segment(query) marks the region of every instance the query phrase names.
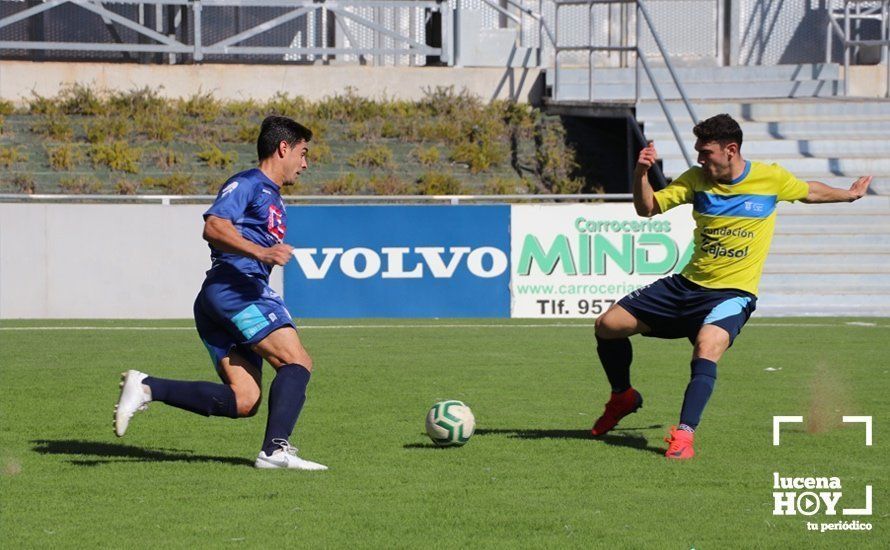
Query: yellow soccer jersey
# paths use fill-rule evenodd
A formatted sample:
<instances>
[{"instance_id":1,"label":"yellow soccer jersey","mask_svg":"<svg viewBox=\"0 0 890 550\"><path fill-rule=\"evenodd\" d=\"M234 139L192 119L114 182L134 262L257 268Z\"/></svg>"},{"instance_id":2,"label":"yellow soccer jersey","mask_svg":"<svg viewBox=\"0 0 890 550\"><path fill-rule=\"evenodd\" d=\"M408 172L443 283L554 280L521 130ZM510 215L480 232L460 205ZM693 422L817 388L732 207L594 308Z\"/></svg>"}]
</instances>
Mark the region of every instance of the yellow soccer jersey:
<instances>
[{"instance_id":1,"label":"yellow soccer jersey","mask_svg":"<svg viewBox=\"0 0 890 550\"><path fill-rule=\"evenodd\" d=\"M747 161L744 172L729 184L713 183L699 166L690 168L665 188L655 193L655 199L663 213L680 204L692 203L696 227L694 233L694 253L680 274L695 283L708 288L734 288L757 294L759 282L774 231L777 202L800 200L808 195L809 185L778 165Z\"/></svg>"}]
</instances>

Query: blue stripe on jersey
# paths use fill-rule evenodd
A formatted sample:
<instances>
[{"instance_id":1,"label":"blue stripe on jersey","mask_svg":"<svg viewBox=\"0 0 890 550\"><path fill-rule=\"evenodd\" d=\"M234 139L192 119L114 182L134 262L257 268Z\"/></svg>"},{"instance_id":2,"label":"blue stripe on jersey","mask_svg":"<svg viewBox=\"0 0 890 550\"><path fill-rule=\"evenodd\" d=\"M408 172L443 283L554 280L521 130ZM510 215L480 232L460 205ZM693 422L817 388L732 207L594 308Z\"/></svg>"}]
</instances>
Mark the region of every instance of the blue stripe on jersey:
<instances>
[{"instance_id":1,"label":"blue stripe on jersey","mask_svg":"<svg viewBox=\"0 0 890 550\"><path fill-rule=\"evenodd\" d=\"M261 330L270 324L270 323L255 304L252 304L234 316L231 320L242 333L246 339L250 339Z\"/></svg>"},{"instance_id":2,"label":"blue stripe on jersey","mask_svg":"<svg viewBox=\"0 0 890 550\"><path fill-rule=\"evenodd\" d=\"M777 195L754 195L750 194L724 195L712 194L698 191L694 195L694 211L704 215L715 216L758 218L765 218L771 215L775 209L777 200Z\"/></svg>"},{"instance_id":3,"label":"blue stripe on jersey","mask_svg":"<svg viewBox=\"0 0 890 550\"><path fill-rule=\"evenodd\" d=\"M735 297L722 302L713 308L703 322L703 324L709 324L741 313L751 300L749 297Z\"/></svg>"}]
</instances>

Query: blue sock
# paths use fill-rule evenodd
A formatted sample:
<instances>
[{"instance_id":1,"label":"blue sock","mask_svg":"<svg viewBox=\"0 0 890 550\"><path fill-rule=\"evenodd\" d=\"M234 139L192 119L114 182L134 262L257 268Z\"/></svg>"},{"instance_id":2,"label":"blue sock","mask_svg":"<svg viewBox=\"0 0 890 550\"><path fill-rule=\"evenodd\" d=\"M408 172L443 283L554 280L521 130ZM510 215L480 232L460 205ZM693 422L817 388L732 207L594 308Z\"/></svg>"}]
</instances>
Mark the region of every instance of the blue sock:
<instances>
[{"instance_id":1,"label":"blue sock","mask_svg":"<svg viewBox=\"0 0 890 550\"><path fill-rule=\"evenodd\" d=\"M233 390L228 385L208 382L179 381L148 376L142 382L151 389L152 400L162 402L192 412L207 416L221 416L238 419L236 398Z\"/></svg>"},{"instance_id":2,"label":"blue sock","mask_svg":"<svg viewBox=\"0 0 890 550\"><path fill-rule=\"evenodd\" d=\"M306 398L306 389L311 375L310 371L301 365L295 364L288 364L279 368L271 385L269 393L269 410L264 441L262 449L268 456L281 447L272 441L278 439L289 440Z\"/></svg>"},{"instance_id":3,"label":"blue sock","mask_svg":"<svg viewBox=\"0 0 890 550\"><path fill-rule=\"evenodd\" d=\"M701 358L696 358L691 361L691 378L686 390L680 417L681 427L689 428L693 431L700 422L702 413L712 393L716 382L717 366L715 362Z\"/></svg>"},{"instance_id":4,"label":"blue sock","mask_svg":"<svg viewBox=\"0 0 890 550\"><path fill-rule=\"evenodd\" d=\"M613 392L618 393L625 391L631 387L629 370L632 360L632 347L629 338L611 339L604 339L597 336L597 352Z\"/></svg>"}]
</instances>

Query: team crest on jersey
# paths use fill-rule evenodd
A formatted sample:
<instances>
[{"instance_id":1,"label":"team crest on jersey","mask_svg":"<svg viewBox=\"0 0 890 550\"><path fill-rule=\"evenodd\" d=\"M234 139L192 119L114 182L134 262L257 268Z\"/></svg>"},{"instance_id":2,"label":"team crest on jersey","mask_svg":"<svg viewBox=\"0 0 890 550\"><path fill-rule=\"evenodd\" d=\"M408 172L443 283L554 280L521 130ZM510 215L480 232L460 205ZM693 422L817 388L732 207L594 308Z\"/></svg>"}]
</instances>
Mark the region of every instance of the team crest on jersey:
<instances>
[{"instance_id":1,"label":"team crest on jersey","mask_svg":"<svg viewBox=\"0 0 890 550\"><path fill-rule=\"evenodd\" d=\"M282 242L285 236L286 231L286 227L283 222L283 216L284 212L283 208L275 205L269 205L268 224L267 222L268 231L280 242Z\"/></svg>"},{"instance_id":2,"label":"team crest on jersey","mask_svg":"<svg viewBox=\"0 0 890 550\"><path fill-rule=\"evenodd\" d=\"M238 181L233 181L223 189L221 193L220 198L224 198L224 197L232 192L237 188L239 184Z\"/></svg>"}]
</instances>

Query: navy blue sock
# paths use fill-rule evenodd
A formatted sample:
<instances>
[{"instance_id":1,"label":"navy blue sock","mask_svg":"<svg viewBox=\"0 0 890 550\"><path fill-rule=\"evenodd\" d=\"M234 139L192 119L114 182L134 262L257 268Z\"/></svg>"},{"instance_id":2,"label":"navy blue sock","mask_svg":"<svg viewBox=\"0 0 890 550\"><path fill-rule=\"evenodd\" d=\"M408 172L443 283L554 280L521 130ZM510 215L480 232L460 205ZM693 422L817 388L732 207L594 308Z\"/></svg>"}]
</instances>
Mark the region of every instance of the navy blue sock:
<instances>
[{"instance_id":1,"label":"navy blue sock","mask_svg":"<svg viewBox=\"0 0 890 550\"><path fill-rule=\"evenodd\" d=\"M170 380L148 376L142 382L151 389L152 400L162 402L192 412L207 416L221 416L233 418L238 418L236 400L234 392L230 386L218 383Z\"/></svg>"},{"instance_id":2,"label":"navy blue sock","mask_svg":"<svg viewBox=\"0 0 890 550\"><path fill-rule=\"evenodd\" d=\"M700 422L702 413L712 393L716 382L717 366L715 362L701 358L696 358L691 361L691 378L686 390L680 417L680 423L694 430Z\"/></svg>"},{"instance_id":3,"label":"navy blue sock","mask_svg":"<svg viewBox=\"0 0 890 550\"><path fill-rule=\"evenodd\" d=\"M306 398L306 389L311 375L310 371L301 365L295 364L288 364L279 368L271 385L269 393L269 410L264 441L262 449L268 456L281 447L272 441L276 439L289 440Z\"/></svg>"},{"instance_id":4,"label":"navy blue sock","mask_svg":"<svg viewBox=\"0 0 890 550\"><path fill-rule=\"evenodd\" d=\"M617 393L625 391L631 387L629 370L632 360L632 346L629 338L611 339L605 339L597 336L597 352L613 392Z\"/></svg>"}]
</instances>

